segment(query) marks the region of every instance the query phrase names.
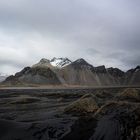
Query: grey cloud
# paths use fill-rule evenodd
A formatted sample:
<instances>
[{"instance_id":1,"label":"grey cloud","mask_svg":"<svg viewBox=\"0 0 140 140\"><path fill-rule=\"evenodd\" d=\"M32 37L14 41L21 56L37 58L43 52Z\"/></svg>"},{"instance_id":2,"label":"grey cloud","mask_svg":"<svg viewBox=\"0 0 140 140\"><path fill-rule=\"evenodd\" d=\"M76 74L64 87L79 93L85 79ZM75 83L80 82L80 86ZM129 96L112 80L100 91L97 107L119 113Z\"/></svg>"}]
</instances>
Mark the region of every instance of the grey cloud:
<instances>
[{"instance_id":1,"label":"grey cloud","mask_svg":"<svg viewBox=\"0 0 140 140\"><path fill-rule=\"evenodd\" d=\"M100 54L100 52L93 48L90 48L86 50L89 55L96 55Z\"/></svg>"},{"instance_id":2,"label":"grey cloud","mask_svg":"<svg viewBox=\"0 0 140 140\"><path fill-rule=\"evenodd\" d=\"M140 20L139 16L140 10L140 0L131 1L133 0L116 0L118 1L110 0L70 0L72 1L66 0L50 0L39 0L41 1L33 0L7 0L3 1L0 1L0 38L3 38L0 44L1 53L3 53L6 55L2 55L1 65L12 65L16 71L16 67L22 67L26 65L30 65L38 61L41 57L45 57L50 58L55 56L58 57L68 57L73 60L79 57L83 57L87 60L94 65L98 65L103 64L109 66L117 66L123 69L127 69L139 64L140 51ZM5 52L12 48L18 51L13 52L9 55L15 59L9 60Z\"/></svg>"}]
</instances>

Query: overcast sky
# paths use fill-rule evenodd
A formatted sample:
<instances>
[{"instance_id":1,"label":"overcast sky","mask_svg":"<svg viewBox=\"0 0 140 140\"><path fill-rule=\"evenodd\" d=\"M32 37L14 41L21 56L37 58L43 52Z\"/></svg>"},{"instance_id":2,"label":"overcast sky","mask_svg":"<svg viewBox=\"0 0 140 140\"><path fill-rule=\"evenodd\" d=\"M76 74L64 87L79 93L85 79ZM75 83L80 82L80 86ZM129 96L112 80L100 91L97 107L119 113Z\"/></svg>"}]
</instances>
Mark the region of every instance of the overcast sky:
<instances>
[{"instance_id":1,"label":"overcast sky","mask_svg":"<svg viewBox=\"0 0 140 140\"><path fill-rule=\"evenodd\" d=\"M63 57L67 57L72 60L83 58L94 66L102 65L106 65L108 67L118 67L125 70L140 64L140 0L0 0L0 72L11 74L16 72L20 70L26 66L30 66L37 62L42 58Z\"/></svg>"}]
</instances>

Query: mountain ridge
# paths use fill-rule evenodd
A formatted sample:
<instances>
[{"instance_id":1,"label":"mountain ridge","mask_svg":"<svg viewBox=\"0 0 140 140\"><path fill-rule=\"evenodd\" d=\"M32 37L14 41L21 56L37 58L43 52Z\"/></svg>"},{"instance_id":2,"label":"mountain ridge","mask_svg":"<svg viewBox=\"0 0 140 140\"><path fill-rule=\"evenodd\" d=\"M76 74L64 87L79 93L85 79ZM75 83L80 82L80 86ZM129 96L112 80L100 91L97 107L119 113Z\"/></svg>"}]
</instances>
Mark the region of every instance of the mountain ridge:
<instances>
[{"instance_id":1,"label":"mountain ridge","mask_svg":"<svg viewBox=\"0 0 140 140\"><path fill-rule=\"evenodd\" d=\"M140 85L140 66L138 66L125 72L121 70L118 68L112 68L114 67L107 68L103 65L96 67L95 67L82 58L76 60L72 62L72 61L67 58L54 58L50 60L44 58L39 61L38 63L33 65L34 66L24 68L23 70L17 73L13 76L8 77L3 83L8 83L13 84L16 80L16 83L27 83L34 84L59 85L79 85L84 86L82 85L93 86L111 86L132 85Z\"/></svg>"}]
</instances>

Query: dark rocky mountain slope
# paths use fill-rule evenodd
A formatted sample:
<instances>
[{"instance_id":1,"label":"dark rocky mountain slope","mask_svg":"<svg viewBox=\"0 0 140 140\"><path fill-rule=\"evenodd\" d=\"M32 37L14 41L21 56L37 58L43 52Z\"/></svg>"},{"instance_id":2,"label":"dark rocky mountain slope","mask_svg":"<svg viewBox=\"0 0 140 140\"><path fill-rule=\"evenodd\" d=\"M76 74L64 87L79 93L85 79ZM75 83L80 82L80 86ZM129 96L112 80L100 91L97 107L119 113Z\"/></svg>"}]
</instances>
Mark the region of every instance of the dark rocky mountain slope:
<instances>
[{"instance_id":1,"label":"dark rocky mountain slope","mask_svg":"<svg viewBox=\"0 0 140 140\"><path fill-rule=\"evenodd\" d=\"M57 76L49 67L45 68L41 67L28 67L24 68L21 72L16 73L15 76L10 76L2 83L13 84L37 84L52 85L57 85L61 84Z\"/></svg>"}]
</instances>

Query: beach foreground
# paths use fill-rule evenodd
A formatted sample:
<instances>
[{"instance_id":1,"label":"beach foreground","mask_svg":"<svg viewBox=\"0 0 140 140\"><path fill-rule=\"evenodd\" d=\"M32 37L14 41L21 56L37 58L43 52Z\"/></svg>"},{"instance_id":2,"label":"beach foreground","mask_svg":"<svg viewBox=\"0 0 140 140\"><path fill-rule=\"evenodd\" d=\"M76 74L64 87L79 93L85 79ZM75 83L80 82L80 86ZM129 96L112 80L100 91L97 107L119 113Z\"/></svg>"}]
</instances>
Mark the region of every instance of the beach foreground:
<instances>
[{"instance_id":1,"label":"beach foreground","mask_svg":"<svg viewBox=\"0 0 140 140\"><path fill-rule=\"evenodd\" d=\"M140 88L116 87L112 88L88 88L52 89L36 89L27 88L9 89L0 89L0 140L73 140L124 140L140 140Z\"/></svg>"}]
</instances>

